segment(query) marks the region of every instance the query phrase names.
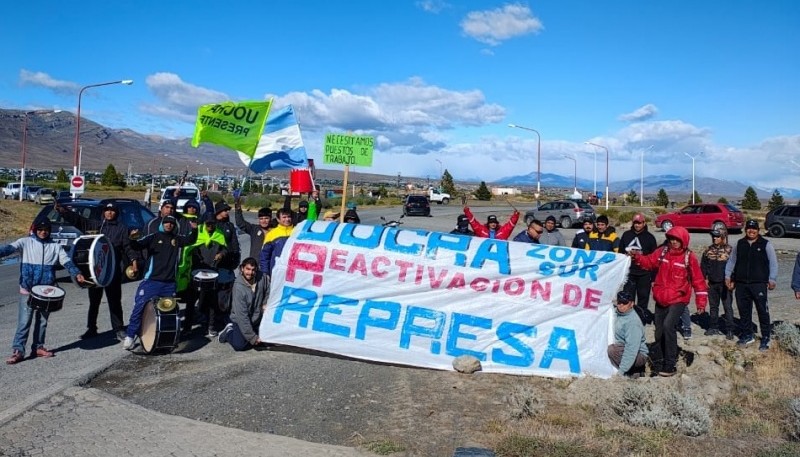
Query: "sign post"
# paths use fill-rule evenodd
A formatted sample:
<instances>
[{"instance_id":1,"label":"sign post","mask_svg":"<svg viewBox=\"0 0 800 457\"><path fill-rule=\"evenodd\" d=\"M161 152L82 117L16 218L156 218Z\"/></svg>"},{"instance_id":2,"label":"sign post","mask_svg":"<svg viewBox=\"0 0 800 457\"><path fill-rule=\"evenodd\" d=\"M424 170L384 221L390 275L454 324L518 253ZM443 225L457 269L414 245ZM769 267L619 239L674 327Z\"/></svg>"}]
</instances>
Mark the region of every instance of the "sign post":
<instances>
[{"instance_id":1,"label":"sign post","mask_svg":"<svg viewBox=\"0 0 800 457\"><path fill-rule=\"evenodd\" d=\"M372 163L374 139L369 136L359 136L344 134L326 133L323 157L323 163L328 164L339 164L344 165L344 171L342 193L342 198L340 210L340 222L344 221L346 195L348 182L349 168L350 164L360 166L371 167Z\"/></svg>"},{"instance_id":2,"label":"sign post","mask_svg":"<svg viewBox=\"0 0 800 457\"><path fill-rule=\"evenodd\" d=\"M84 176L78 175L73 175L70 179L70 191L73 195L75 197L84 193L85 189L85 181Z\"/></svg>"}]
</instances>

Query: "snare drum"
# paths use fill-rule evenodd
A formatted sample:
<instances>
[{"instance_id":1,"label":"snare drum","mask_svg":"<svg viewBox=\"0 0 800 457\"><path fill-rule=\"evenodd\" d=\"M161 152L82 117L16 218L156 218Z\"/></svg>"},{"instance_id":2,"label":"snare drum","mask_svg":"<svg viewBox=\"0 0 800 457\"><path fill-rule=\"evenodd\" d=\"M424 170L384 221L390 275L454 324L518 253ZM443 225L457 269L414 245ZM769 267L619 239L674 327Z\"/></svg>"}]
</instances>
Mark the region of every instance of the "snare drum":
<instances>
[{"instance_id":1,"label":"snare drum","mask_svg":"<svg viewBox=\"0 0 800 457\"><path fill-rule=\"evenodd\" d=\"M45 285L32 286L28 300L28 306L33 309L41 311L54 312L62 309L65 295L65 291L57 286Z\"/></svg>"},{"instance_id":2,"label":"snare drum","mask_svg":"<svg viewBox=\"0 0 800 457\"><path fill-rule=\"evenodd\" d=\"M211 291L215 290L219 273L213 270L207 269L200 269L192 271L193 282L196 288L201 291Z\"/></svg>"},{"instance_id":3,"label":"snare drum","mask_svg":"<svg viewBox=\"0 0 800 457\"><path fill-rule=\"evenodd\" d=\"M180 325L179 310L176 299L172 297L155 297L147 302L144 309L142 319L142 325L140 333L140 337L144 351L149 354L158 350L166 350L171 352L178 345L180 334Z\"/></svg>"},{"instance_id":4,"label":"snare drum","mask_svg":"<svg viewBox=\"0 0 800 457\"><path fill-rule=\"evenodd\" d=\"M115 252L113 247L106 236L102 235L85 235L76 239L72 247L70 257L74 265L79 269L86 280L84 284L77 284L81 287L89 287L94 286L101 287L105 287L109 285L114 277L116 266Z\"/></svg>"}]
</instances>

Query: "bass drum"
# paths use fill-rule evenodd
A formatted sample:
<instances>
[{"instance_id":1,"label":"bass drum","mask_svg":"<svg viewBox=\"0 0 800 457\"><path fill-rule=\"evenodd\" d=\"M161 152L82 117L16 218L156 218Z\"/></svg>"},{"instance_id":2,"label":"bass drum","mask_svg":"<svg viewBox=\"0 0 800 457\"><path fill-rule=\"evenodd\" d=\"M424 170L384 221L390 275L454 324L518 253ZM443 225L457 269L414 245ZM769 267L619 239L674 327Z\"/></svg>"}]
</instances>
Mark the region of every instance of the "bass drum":
<instances>
[{"instance_id":1,"label":"bass drum","mask_svg":"<svg viewBox=\"0 0 800 457\"><path fill-rule=\"evenodd\" d=\"M81 287L105 287L109 285L113 279L115 273L116 265L115 252L113 247L104 235L85 235L76 239L72 247L70 257L74 265L79 269L86 280L85 284L77 284Z\"/></svg>"},{"instance_id":2,"label":"bass drum","mask_svg":"<svg viewBox=\"0 0 800 457\"><path fill-rule=\"evenodd\" d=\"M145 306L142 318L142 325L140 333L140 337L143 349L146 353L150 354L156 351L163 350L169 352L173 351L179 342L180 332L180 326L179 309L177 305L177 300L173 297L153 297Z\"/></svg>"}]
</instances>

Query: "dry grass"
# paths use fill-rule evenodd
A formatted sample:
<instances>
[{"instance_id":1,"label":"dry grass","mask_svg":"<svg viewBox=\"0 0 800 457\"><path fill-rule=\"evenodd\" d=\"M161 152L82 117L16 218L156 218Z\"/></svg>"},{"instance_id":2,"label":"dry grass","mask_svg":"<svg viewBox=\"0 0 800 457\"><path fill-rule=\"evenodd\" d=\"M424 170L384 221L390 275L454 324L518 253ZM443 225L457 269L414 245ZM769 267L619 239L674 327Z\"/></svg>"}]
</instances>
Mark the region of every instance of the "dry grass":
<instances>
[{"instance_id":1,"label":"dry grass","mask_svg":"<svg viewBox=\"0 0 800 457\"><path fill-rule=\"evenodd\" d=\"M728 372L734 387L729 397L711 407L713 426L708 434L695 438L682 435L673 430L645 428L627 425L602 405L566 404L557 394L556 389L543 396L544 408L533 418L521 420L493 420L485 429L491 446L499 457L550 455L655 456L669 457L690 455L707 456L751 455L765 457L800 455L800 443L792 441L793 426L789 405L790 400L800 397L800 358L794 357L776 346L766 354L746 351L749 369L742 372ZM666 389L677 388L677 384L655 379L648 381ZM601 383L597 389L604 389ZM700 392L686 392L696 395Z\"/></svg>"}]
</instances>

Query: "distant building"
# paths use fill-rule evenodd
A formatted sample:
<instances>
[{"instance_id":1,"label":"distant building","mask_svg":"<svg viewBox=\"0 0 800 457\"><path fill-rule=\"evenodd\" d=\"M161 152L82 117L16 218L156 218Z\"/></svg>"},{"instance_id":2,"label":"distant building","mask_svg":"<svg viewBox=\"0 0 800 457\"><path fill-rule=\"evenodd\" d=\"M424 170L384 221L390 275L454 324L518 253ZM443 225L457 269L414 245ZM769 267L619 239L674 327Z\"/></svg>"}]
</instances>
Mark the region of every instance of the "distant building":
<instances>
[{"instance_id":1,"label":"distant building","mask_svg":"<svg viewBox=\"0 0 800 457\"><path fill-rule=\"evenodd\" d=\"M519 195L522 193L520 189L515 188L503 187L492 187L490 190L492 195L498 196L507 195Z\"/></svg>"}]
</instances>

